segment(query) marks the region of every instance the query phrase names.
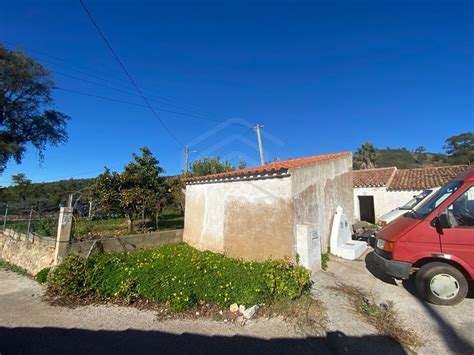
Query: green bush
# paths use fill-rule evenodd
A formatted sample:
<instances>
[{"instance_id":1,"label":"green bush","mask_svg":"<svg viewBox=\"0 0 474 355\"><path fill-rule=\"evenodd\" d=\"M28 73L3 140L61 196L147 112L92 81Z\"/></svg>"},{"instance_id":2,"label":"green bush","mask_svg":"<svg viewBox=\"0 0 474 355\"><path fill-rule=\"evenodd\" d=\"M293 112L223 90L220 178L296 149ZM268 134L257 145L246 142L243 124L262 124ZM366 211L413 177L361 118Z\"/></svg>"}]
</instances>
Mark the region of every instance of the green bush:
<instances>
[{"instance_id":1,"label":"green bush","mask_svg":"<svg viewBox=\"0 0 474 355\"><path fill-rule=\"evenodd\" d=\"M88 294L89 291L87 287L86 279L88 275L87 264L87 260L76 255L72 255L67 258L64 261L61 265L51 270L51 271L47 279L49 285L60 292L62 294L66 296L82 296Z\"/></svg>"},{"instance_id":2,"label":"green bush","mask_svg":"<svg viewBox=\"0 0 474 355\"><path fill-rule=\"evenodd\" d=\"M46 283L47 279L50 269L51 268L44 268L38 272L35 276L35 280L40 283L42 284Z\"/></svg>"},{"instance_id":3,"label":"green bush","mask_svg":"<svg viewBox=\"0 0 474 355\"><path fill-rule=\"evenodd\" d=\"M172 310L179 311L189 309L201 300L227 307L233 303L243 304L247 306L271 302L278 299L295 299L308 289L309 271L285 261L248 262L225 257L220 254L199 251L184 244L163 246L157 249L151 249L129 254L105 255L94 256L86 261L76 256L71 256L55 269L48 281L50 285L64 295L87 295L105 298L119 298L129 300L139 298L169 305Z\"/></svg>"}]
</instances>

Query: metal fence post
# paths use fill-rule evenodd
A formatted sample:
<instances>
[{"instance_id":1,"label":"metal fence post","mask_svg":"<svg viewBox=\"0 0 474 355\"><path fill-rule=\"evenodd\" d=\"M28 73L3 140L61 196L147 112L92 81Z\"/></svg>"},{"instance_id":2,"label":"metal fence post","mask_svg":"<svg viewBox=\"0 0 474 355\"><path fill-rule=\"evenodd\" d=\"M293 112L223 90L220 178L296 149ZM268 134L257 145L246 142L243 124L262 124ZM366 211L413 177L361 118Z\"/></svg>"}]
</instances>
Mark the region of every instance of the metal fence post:
<instances>
[{"instance_id":1,"label":"metal fence post","mask_svg":"<svg viewBox=\"0 0 474 355\"><path fill-rule=\"evenodd\" d=\"M5 232L7 219L8 213L8 205L7 203L5 212L4 216L3 227L3 232Z\"/></svg>"},{"instance_id":2,"label":"metal fence post","mask_svg":"<svg viewBox=\"0 0 474 355\"><path fill-rule=\"evenodd\" d=\"M30 231L31 227L31 222L33 209L30 209L28 225L27 230L26 239L29 240ZM34 242L34 239L33 240Z\"/></svg>"}]
</instances>

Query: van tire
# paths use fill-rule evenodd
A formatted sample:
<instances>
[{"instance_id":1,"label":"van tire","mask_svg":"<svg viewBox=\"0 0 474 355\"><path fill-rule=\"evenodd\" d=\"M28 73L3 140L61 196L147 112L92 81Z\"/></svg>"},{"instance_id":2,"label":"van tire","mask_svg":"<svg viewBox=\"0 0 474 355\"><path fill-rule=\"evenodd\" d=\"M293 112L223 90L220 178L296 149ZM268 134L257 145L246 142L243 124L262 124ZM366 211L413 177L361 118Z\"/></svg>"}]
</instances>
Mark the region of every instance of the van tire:
<instances>
[{"instance_id":1,"label":"van tire","mask_svg":"<svg viewBox=\"0 0 474 355\"><path fill-rule=\"evenodd\" d=\"M439 305L455 305L461 302L466 296L468 292L468 283L464 275L456 268L448 264L441 262L431 262L421 267L416 274L415 282L418 294L428 302ZM438 288L440 284L447 287ZM436 293L440 290L444 291L438 293Z\"/></svg>"}]
</instances>

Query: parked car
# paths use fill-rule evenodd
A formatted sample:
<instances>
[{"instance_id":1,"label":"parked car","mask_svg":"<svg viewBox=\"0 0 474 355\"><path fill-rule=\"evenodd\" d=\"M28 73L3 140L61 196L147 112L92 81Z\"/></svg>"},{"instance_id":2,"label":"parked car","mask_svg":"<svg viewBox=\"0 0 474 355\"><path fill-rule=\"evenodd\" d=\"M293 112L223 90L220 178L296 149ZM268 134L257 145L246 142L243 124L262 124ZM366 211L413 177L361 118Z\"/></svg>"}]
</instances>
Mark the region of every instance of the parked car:
<instances>
[{"instance_id":1,"label":"parked car","mask_svg":"<svg viewBox=\"0 0 474 355\"><path fill-rule=\"evenodd\" d=\"M377 232L374 254L377 267L386 273L397 278L405 279L409 278L412 272L416 272L415 282L418 293L429 302L441 305L453 305L462 301L468 293L469 284L474 278L474 167L462 173L436 192L421 205L417 210L409 211Z\"/></svg>"},{"instance_id":2,"label":"parked car","mask_svg":"<svg viewBox=\"0 0 474 355\"><path fill-rule=\"evenodd\" d=\"M383 227L390 223L400 216L411 210L416 209L417 206L420 206L422 201L431 194L438 189L426 189L414 197L408 202L402 206L395 209L379 217L377 224L379 227Z\"/></svg>"}]
</instances>

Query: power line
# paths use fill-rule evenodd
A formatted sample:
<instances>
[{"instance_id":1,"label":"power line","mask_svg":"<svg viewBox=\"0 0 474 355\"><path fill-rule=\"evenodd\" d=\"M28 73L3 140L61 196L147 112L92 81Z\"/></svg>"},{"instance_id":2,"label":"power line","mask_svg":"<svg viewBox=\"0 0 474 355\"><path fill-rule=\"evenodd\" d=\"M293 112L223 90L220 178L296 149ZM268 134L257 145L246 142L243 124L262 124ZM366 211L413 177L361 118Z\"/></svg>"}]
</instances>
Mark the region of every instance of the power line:
<instances>
[{"instance_id":1,"label":"power line","mask_svg":"<svg viewBox=\"0 0 474 355\"><path fill-rule=\"evenodd\" d=\"M146 105L120 99L90 93L73 89L70 89L56 86L55 89L63 91L82 95L90 97L93 97L114 102L120 103L127 104L140 107L148 108L148 106ZM217 123L222 123L222 121L214 120L209 118L198 116L193 115L181 112L170 110L158 108L154 108L155 110L170 113L199 119Z\"/></svg>"},{"instance_id":2,"label":"power line","mask_svg":"<svg viewBox=\"0 0 474 355\"><path fill-rule=\"evenodd\" d=\"M119 64L123 71L126 75L135 88L146 104L150 110L159 121L169 134L183 149L185 145L179 140L162 120L150 104L147 99L143 94L141 90L127 70L100 28L90 12L83 1L84 0L79 0L83 8L87 15L90 19L97 31L103 40L106 44L109 50L113 56Z\"/></svg>"},{"instance_id":3,"label":"power line","mask_svg":"<svg viewBox=\"0 0 474 355\"><path fill-rule=\"evenodd\" d=\"M60 72L54 71L54 73L70 78L97 85L105 88L110 89L129 95L136 97L142 97L138 95L128 91L115 88L90 80L78 77L64 73ZM185 113L164 109L160 109L155 107L155 110L160 111L173 113L194 118L201 119L209 121L219 123L223 123L221 121L196 114L191 114ZM117 101L125 103L133 104L135 103L120 100L116 100L112 98L108 98L103 96L91 94L86 93L70 89L66 89L58 87L55 87L58 89L77 93L90 96L96 96L101 98L106 99ZM146 107L148 106L141 105L140 106ZM155 101L154 99L150 101Z\"/></svg>"},{"instance_id":4,"label":"power line","mask_svg":"<svg viewBox=\"0 0 474 355\"><path fill-rule=\"evenodd\" d=\"M224 123L224 122L208 114L200 112L178 105L172 103L172 100L163 96L157 96L159 99L148 98L148 100L158 102L161 104L177 108L191 113L186 113L163 109L154 108L159 111L172 113L217 123ZM37 60L52 64L61 66L77 73L84 75L127 89L132 88L130 84L126 85L80 70L74 68L70 65L59 64L45 59L31 56ZM142 98L141 96L128 91L88 79L83 78L56 70L50 70L55 74L106 88L129 95ZM87 96L100 98L105 100L123 103L137 106L148 107L143 105L139 105L135 103L127 101L99 95L78 91L78 90L55 87L57 89ZM49 57L62 62L67 62L67 60L38 51L22 45L30 51L36 53ZM247 126L233 121L230 125L242 126L246 127ZM15 45L15 43L2 40L3 44ZM197 106L193 104L185 104L185 106ZM123 79L117 79L123 82Z\"/></svg>"}]
</instances>

